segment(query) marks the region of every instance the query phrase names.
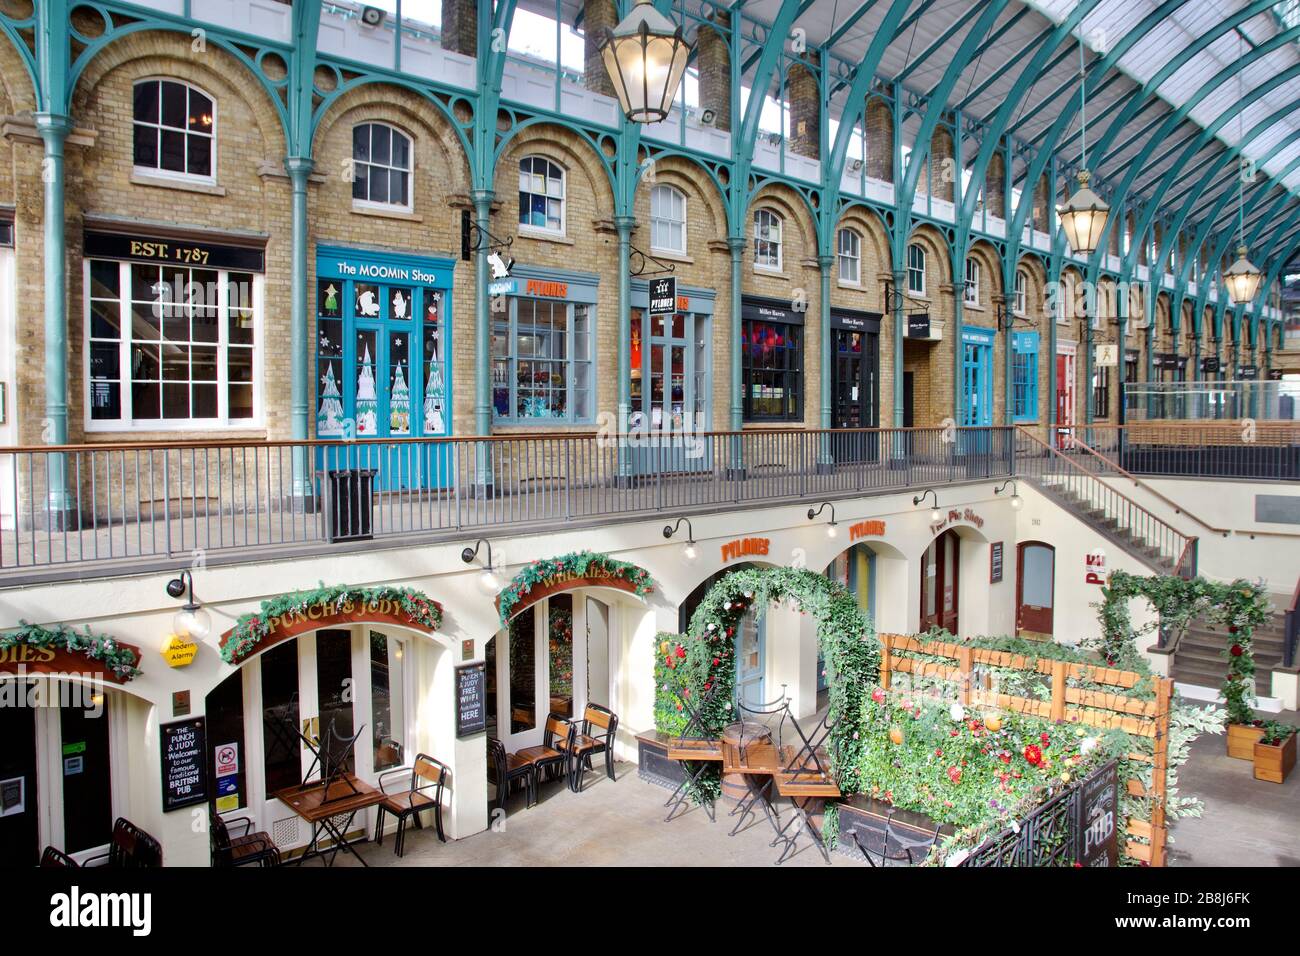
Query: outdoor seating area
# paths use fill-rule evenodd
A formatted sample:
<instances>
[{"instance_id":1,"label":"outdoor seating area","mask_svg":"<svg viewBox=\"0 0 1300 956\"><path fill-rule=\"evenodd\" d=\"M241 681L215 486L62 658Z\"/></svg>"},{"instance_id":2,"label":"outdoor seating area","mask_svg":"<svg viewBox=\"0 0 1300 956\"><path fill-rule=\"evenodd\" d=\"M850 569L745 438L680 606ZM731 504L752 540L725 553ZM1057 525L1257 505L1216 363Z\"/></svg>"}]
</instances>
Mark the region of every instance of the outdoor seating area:
<instances>
[{"instance_id":1,"label":"outdoor seating area","mask_svg":"<svg viewBox=\"0 0 1300 956\"><path fill-rule=\"evenodd\" d=\"M569 790L581 793L586 774L594 771L593 759L603 754L606 777L615 781L613 745L618 726L618 716L608 709L595 704L587 704L581 718L571 719L554 712L548 714L544 727L542 743L509 753L500 738L488 737L488 776L495 793L490 802L491 809L501 809L512 792L520 785L525 791L526 809L538 802L540 785L562 779Z\"/></svg>"},{"instance_id":2,"label":"outdoor seating area","mask_svg":"<svg viewBox=\"0 0 1300 956\"><path fill-rule=\"evenodd\" d=\"M107 851L88 858L79 864L71 855L53 846L47 846L42 853L39 866L45 868L106 867L120 869L154 868L163 866L162 846L157 839L125 818L120 817L115 820Z\"/></svg>"}]
</instances>

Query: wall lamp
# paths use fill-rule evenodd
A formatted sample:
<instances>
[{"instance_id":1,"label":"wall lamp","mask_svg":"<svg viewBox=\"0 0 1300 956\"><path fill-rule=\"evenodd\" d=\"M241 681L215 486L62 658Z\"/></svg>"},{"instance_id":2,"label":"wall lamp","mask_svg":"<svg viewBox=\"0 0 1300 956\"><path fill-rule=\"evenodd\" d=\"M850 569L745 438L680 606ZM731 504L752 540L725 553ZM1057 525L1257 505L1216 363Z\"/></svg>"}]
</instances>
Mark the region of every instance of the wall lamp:
<instances>
[{"instance_id":1,"label":"wall lamp","mask_svg":"<svg viewBox=\"0 0 1300 956\"><path fill-rule=\"evenodd\" d=\"M933 497L934 505L930 512L930 519L932 523L937 523L942 520L943 516L938 504L937 495L933 489L926 489L918 496L913 496L913 506L919 506L928 497Z\"/></svg>"},{"instance_id":2,"label":"wall lamp","mask_svg":"<svg viewBox=\"0 0 1300 956\"><path fill-rule=\"evenodd\" d=\"M697 560L699 554L697 546L693 536L693 528L688 518L683 517L678 519L674 525L665 525L663 529L663 535L665 539L671 539L678 530L683 522L686 524L688 537L683 549L683 555L687 562L692 563Z\"/></svg>"},{"instance_id":3,"label":"wall lamp","mask_svg":"<svg viewBox=\"0 0 1300 956\"><path fill-rule=\"evenodd\" d=\"M1014 479L1006 479L999 487L994 489L994 494L997 495L1002 493L1008 485L1012 485L1012 493L1010 499L1010 503L1013 510L1020 510L1023 505L1023 500L1018 493L1018 485Z\"/></svg>"},{"instance_id":4,"label":"wall lamp","mask_svg":"<svg viewBox=\"0 0 1300 956\"><path fill-rule=\"evenodd\" d=\"M835 538L838 533L835 511L833 504L829 502L824 502L815 509L809 508L807 514L808 520L814 520L826 508L830 508L830 519L826 528L827 538Z\"/></svg>"},{"instance_id":5,"label":"wall lamp","mask_svg":"<svg viewBox=\"0 0 1300 956\"><path fill-rule=\"evenodd\" d=\"M464 548L461 553L461 558L464 563L469 564L473 562L478 555L481 548L486 548L487 560L478 578L479 587L485 593L494 595L501 590L501 582L495 570L490 542L485 539L479 539L472 548L470 547Z\"/></svg>"},{"instance_id":6,"label":"wall lamp","mask_svg":"<svg viewBox=\"0 0 1300 956\"><path fill-rule=\"evenodd\" d=\"M173 618L173 633L196 640L202 640L211 630L211 617L194 598L192 576L189 570L182 570L177 577L169 581L166 586L167 594L174 598L186 597L187 601Z\"/></svg>"}]
</instances>

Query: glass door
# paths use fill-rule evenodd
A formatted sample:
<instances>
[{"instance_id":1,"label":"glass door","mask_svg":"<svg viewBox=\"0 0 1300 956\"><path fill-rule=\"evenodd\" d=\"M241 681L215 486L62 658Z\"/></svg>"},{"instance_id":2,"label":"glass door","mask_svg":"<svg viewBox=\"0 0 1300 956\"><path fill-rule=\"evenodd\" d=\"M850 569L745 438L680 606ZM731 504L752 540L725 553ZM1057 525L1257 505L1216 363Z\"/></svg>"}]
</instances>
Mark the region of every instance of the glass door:
<instances>
[{"instance_id":1,"label":"glass door","mask_svg":"<svg viewBox=\"0 0 1300 956\"><path fill-rule=\"evenodd\" d=\"M1019 552L1017 585L1018 595L1017 632L1026 631L1051 638L1053 631L1054 579L1054 549L1049 545L1029 542L1018 545Z\"/></svg>"},{"instance_id":2,"label":"glass door","mask_svg":"<svg viewBox=\"0 0 1300 956\"><path fill-rule=\"evenodd\" d=\"M64 836L64 851L71 854L104 846L110 842L113 820L108 695L102 692L102 709L88 709L70 706L61 707L59 712L62 776L62 805Z\"/></svg>"},{"instance_id":3,"label":"glass door","mask_svg":"<svg viewBox=\"0 0 1300 956\"><path fill-rule=\"evenodd\" d=\"M5 743L0 749L0 867L30 867L36 865L41 850L38 802L37 742L35 720L37 709L29 706L0 706L0 739ZM23 694L24 681L15 691Z\"/></svg>"},{"instance_id":4,"label":"glass door","mask_svg":"<svg viewBox=\"0 0 1300 956\"><path fill-rule=\"evenodd\" d=\"M634 447L631 457L637 473L679 472L705 467L703 456L687 453L691 446L688 434L707 429L707 322L705 317L680 311L670 316L648 316L644 310L634 308L630 318L632 338L629 432L644 436Z\"/></svg>"},{"instance_id":5,"label":"glass door","mask_svg":"<svg viewBox=\"0 0 1300 956\"><path fill-rule=\"evenodd\" d=\"M758 707L765 702L765 611L751 608L742 618L735 640L736 666L735 688L737 701L751 707Z\"/></svg>"},{"instance_id":6,"label":"glass door","mask_svg":"<svg viewBox=\"0 0 1300 956\"><path fill-rule=\"evenodd\" d=\"M496 673L489 675L487 692L489 708L495 700L496 733L509 751L542 744L547 715L553 713L565 719L580 718L587 702L587 657L585 644L574 640L575 633L586 634L588 609L572 594L559 594L532 605L514 617L489 644L486 658Z\"/></svg>"},{"instance_id":7,"label":"glass door","mask_svg":"<svg viewBox=\"0 0 1300 956\"><path fill-rule=\"evenodd\" d=\"M833 414L832 427L836 429L857 429L872 428L877 425L876 401L878 365L878 336L871 333L837 328L833 333L834 380L833 385ZM859 432L835 436L833 453L835 461L874 461L877 457L877 434Z\"/></svg>"}]
</instances>

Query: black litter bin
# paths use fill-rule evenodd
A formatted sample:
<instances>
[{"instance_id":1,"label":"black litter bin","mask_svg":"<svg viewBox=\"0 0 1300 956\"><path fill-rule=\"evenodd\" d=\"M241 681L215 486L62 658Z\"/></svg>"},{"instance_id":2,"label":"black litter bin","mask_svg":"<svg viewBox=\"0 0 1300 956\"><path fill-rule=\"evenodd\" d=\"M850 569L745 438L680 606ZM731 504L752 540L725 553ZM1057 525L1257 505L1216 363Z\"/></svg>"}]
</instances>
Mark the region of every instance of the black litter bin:
<instances>
[{"instance_id":1,"label":"black litter bin","mask_svg":"<svg viewBox=\"0 0 1300 956\"><path fill-rule=\"evenodd\" d=\"M375 470L357 469L327 471L325 492L326 502L327 537L330 542L365 540L372 538L372 508Z\"/></svg>"}]
</instances>

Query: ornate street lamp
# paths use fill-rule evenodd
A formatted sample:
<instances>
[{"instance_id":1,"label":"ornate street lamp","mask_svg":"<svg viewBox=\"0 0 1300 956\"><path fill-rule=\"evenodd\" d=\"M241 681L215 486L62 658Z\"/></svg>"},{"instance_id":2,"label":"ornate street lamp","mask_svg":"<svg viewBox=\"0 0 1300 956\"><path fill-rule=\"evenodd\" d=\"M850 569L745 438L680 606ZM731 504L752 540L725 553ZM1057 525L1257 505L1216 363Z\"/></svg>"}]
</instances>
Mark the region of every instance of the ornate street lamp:
<instances>
[{"instance_id":1,"label":"ornate street lamp","mask_svg":"<svg viewBox=\"0 0 1300 956\"><path fill-rule=\"evenodd\" d=\"M655 123L667 117L689 59L690 47L683 36L682 29L657 10L649 0L639 0L631 12L602 40L599 49L623 111L630 122Z\"/></svg>"},{"instance_id":2,"label":"ornate street lamp","mask_svg":"<svg viewBox=\"0 0 1300 956\"><path fill-rule=\"evenodd\" d=\"M1109 214L1109 207L1088 185L1090 175L1086 167L1086 80L1082 36L1080 38L1081 158L1078 176L1079 188L1067 201L1065 205L1058 208L1058 217L1072 251L1076 255L1088 255L1094 252L1098 246Z\"/></svg>"},{"instance_id":3,"label":"ornate street lamp","mask_svg":"<svg viewBox=\"0 0 1300 956\"><path fill-rule=\"evenodd\" d=\"M1225 270L1223 276L1231 301L1236 305L1244 305L1253 302L1262 279L1261 271L1251 263L1247 257L1247 247L1243 244L1237 248L1238 257L1229 268Z\"/></svg>"}]
</instances>

